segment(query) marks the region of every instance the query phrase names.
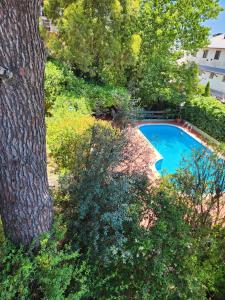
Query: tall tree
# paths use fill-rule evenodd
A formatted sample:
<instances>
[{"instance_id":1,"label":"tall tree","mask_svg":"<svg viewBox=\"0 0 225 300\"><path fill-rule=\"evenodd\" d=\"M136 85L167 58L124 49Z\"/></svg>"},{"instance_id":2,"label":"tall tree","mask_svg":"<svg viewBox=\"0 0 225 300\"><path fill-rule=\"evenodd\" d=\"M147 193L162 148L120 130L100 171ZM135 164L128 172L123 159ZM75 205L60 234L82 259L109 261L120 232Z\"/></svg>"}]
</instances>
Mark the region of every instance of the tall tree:
<instances>
[{"instance_id":1,"label":"tall tree","mask_svg":"<svg viewBox=\"0 0 225 300\"><path fill-rule=\"evenodd\" d=\"M170 72L171 66L175 72L178 59L185 53L193 52L207 44L209 29L203 25L206 20L217 16L221 10L218 0L141 0L45 0L45 14L57 24L58 32L47 36L46 43L53 55L71 64L74 68L82 73L87 73L91 77L96 77L104 82L120 85L128 85L132 90L136 90L136 86L140 88L142 93L146 94L146 99L151 98L152 92L162 98L155 85L155 79L160 77L160 81L172 81ZM139 86L146 77L152 77L154 89L144 91L145 82ZM152 76L153 68L157 72ZM177 76L179 80L180 67ZM156 68L154 63L158 64Z\"/></svg>"},{"instance_id":2,"label":"tall tree","mask_svg":"<svg viewBox=\"0 0 225 300\"><path fill-rule=\"evenodd\" d=\"M77 70L101 81L113 84L120 85L126 84L128 75L131 69L135 67L141 46L141 38L136 25L140 9L140 0L121 1L117 0L103 0L99 1L91 0L64 0L60 1L54 0L45 0L45 12L49 18L52 18L57 25L58 29L58 33L51 34L47 38L46 42L50 49L50 51L53 55L70 63Z\"/></svg>"},{"instance_id":3,"label":"tall tree","mask_svg":"<svg viewBox=\"0 0 225 300\"><path fill-rule=\"evenodd\" d=\"M143 104L150 107L154 103L168 101L178 102L186 100L192 96L197 84L196 67L193 65L189 68L186 63L182 63L180 59L186 54L190 54L207 45L209 33L209 28L203 25L207 19L216 18L221 10L218 0L203 0L199 1L193 0L188 1L182 0L177 0L173 1L169 0L142 0L143 5L141 7L139 21L142 43L138 64L134 77L134 81L133 85L138 87L139 91L138 95L142 98Z\"/></svg>"},{"instance_id":4,"label":"tall tree","mask_svg":"<svg viewBox=\"0 0 225 300\"><path fill-rule=\"evenodd\" d=\"M28 1L24 0L0 0L0 17L1 21L0 28L0 65L11 70L14 76L10 79L2 80L0 86L0 207L0 211L4 229L6 236L11 239L14 243L26 245L41 234L49 230L52 222L52 203L48 187L46 164L45 128L43 97L44 59L44 48L38 32L39 12L40 12L41 0L32 0Z\"/></svg>"}]
</instances>

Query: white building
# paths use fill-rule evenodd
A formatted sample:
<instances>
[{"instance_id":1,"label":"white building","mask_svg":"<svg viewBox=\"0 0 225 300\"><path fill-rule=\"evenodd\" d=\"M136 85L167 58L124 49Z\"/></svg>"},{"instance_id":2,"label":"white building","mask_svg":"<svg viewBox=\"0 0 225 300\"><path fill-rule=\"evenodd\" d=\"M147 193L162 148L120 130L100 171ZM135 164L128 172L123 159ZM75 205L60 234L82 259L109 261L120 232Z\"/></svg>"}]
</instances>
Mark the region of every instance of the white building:
<instances>
[{"instance_id":1,"label":"white building","mask_svg":"<svg viewBox=\"0 0 225 300\"><path fill-rule=\"evenodd\" d=\"M199 65L200 73L200 84L206 85L210 81L211 94L216 97L224 101L225 99L225 34L215 34L211 39L210 44L206 47L198 51L198 52L194 58L191 58Z\"/></svg>"}]
</instances>

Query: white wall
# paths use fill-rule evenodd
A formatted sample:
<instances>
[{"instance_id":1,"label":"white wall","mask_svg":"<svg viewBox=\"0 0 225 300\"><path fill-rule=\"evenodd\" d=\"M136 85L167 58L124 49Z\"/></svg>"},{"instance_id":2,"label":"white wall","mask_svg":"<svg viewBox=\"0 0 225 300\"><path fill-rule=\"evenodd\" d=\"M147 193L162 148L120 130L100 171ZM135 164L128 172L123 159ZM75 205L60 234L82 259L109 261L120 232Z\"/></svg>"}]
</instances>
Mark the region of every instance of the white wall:
<instances>
[{"instance_id":1,"label":"white wall","mask_svg":"<svg viewBox=\"0 0 225 300\"><path fill-rule=\"evenodd\" d=\"M217 68L219 68L225 70L225 35L224 34L220 35L219 35L212 38L209 46L199 50L196 56L189 56L185 57L185 60L189 62L194 61L196 64L206 66ZM206 85L209 80L210 84L210 88L213 90L218 91L218 93L224 95L224 99L225 97L225 83L223 80L223 76L225 75L219 74L215 74L213 78L210 78L210 76L211 72L202 70L200 76L200 83L204 85ZM221 51L220 55L219 60L214 59L216 52L217 51ZM206 58L203 58L203 56L204 50L208 50L208 54Z\"/></svg>"},{"instance_id":2,"label":"white wall","mask_svg":"<svg viewBox=\"0 0 225 300\"><path fill-rule=\"evenodd\" d=\"M200 84L206 85L209 80L210 84L210 88L214 90L218 91L224 94L225 96L225 82L221 81L223 80L223 75L219 74L216 74L212 80L210 77L210 72L206 72L204 71L200 76Z\"/></svg>"},{"instance_id":3,"label":"white wall","mask_svg":"<svg viewBox=\"0 0 225 300\"><path fill-rule=\"evenodd\" d=\"M201 49L197 54L197 55L194 59L195 62L200 65L204 65L212 67L220 68L225 69L225 49L213 48L215 49L209 48L205 48L205 49ZM217 50L221 52L219 60L215 60L214 57ZM209 50L207 58L203 58L203 56L204 50Z\"/></svg>"}]
</instances>

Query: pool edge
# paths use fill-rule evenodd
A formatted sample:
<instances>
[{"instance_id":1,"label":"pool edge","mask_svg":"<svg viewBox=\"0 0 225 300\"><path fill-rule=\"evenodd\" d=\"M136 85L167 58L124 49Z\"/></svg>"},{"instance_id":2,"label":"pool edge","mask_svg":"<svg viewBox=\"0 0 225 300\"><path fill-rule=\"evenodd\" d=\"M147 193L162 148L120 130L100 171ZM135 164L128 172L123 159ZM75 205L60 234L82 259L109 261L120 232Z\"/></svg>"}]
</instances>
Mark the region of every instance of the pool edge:
<instances>
[{"instance_id":1,"label":"pool edge","mask_svg":"<svg viewBox=\"0 0 225 300\"><path fill-rule=\"evenodd\" d=\"M156 155L156 159L154 163L153 170L157 175L157 176L162 177L162 176L156 168L156 163L164 158L153 145L145 136L140 129L140 128L144 126L159 125L165 125L173 127L175 127L181 130L185 133L190 136L200 144L204 147L214 152L212 147L202 140L196 135L200 133L194 134L182 126L186 123L178 124L172 124L168 122L144 122L140 124L137 124L135 127L139 129L138 131L144 138L153 149Z\"/></svg>"}]
</instances>

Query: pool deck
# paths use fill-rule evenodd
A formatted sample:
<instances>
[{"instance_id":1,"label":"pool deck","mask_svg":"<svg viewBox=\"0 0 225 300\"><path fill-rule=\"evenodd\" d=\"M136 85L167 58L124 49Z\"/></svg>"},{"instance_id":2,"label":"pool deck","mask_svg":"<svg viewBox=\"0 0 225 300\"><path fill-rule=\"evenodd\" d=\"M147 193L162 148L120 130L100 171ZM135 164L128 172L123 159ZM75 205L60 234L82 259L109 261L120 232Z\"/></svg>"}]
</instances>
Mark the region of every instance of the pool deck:
<instances>
[{"instance_id":1,"label":"pool deck","mask_svg":"<svg viewBox=\"0 0 225 300\"><path fill-rule=\"evenodd\" d=\"M125 148L124 155L124 159L117 168L120 172L131 174L135 173L140 175L144 175L148 177L149 181L153 182L156 178L156 173L154 168L155 162L155 149L140 132L137 127L129 127L125 132L125 134L127 141Z\"/></svg>"}]
</instances>

